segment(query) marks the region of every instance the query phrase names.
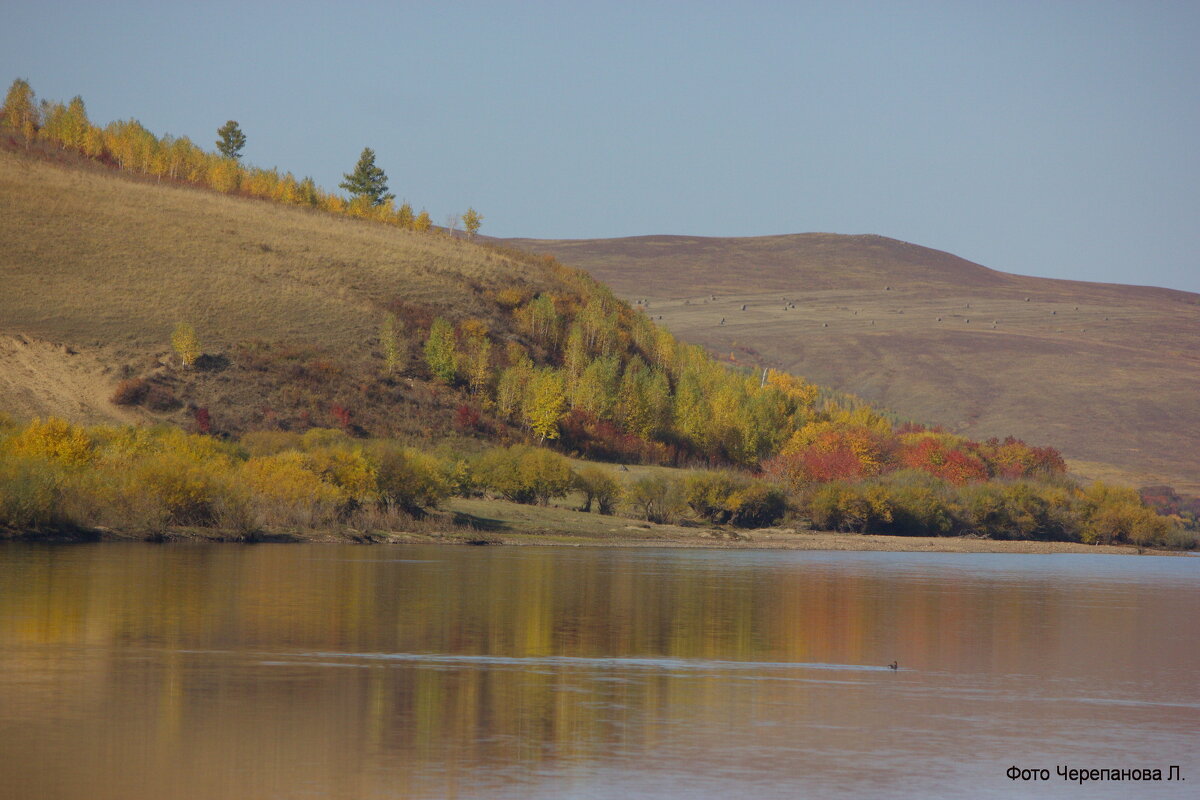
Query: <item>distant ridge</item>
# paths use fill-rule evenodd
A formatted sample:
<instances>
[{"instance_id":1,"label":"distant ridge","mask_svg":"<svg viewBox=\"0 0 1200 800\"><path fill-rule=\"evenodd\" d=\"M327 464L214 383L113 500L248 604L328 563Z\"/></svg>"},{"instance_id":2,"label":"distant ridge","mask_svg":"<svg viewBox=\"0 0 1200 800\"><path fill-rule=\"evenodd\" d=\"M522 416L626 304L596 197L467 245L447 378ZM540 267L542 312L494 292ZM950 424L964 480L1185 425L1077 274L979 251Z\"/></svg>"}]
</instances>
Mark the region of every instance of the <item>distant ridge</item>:
<instances>
[{"instance_id":1,"label":"distant ridge","mask_svg":"<svg viewBox=\"0 0 1200 800\"><path fill-rule=\"evenodd\" d=\"M1059 445L1082 476L1114 478L1137 484L1168 483L1196 492L1200 485L1200 295L1171 289L1038 278L1000 272L947 253L881 236L807 233L747 238L652 236L588 240L511 239L506 242L529 251L553 254L569 265L585 268L629 300L649 300L649 312L682 338L702 344L716 353L784 368L861 396L919 420L948 421L955 431L975 437L1010 434Z\"/></svg>"},{"instance_id":2,"label":"distant ridge","mask_svg":"<svg viewBox=\"0 0 1200 800\"><path fill-rule=\"evenodd\" d=\"M1080 287L1115 287L1123 295L1129 292L1151 296L1165 295L1196 297L1192 293L1164 288L1037 278L998 271L946 252L874 234L801 233L754 237L707 237L676 235L652 235L606 239L558 240L522 238L503 239L506 244L535 252L552 253L564 261L586 268L621 291L640 285L666 297L673 288L692 292L745 290L749 274L757 291L786 291L796 289L876 289L881 278L905 282L909 286L974 286L1019 291L1029 288L1068 294ZM678 282L686 278L686 288Z\"/></svg>"}]
</instances>

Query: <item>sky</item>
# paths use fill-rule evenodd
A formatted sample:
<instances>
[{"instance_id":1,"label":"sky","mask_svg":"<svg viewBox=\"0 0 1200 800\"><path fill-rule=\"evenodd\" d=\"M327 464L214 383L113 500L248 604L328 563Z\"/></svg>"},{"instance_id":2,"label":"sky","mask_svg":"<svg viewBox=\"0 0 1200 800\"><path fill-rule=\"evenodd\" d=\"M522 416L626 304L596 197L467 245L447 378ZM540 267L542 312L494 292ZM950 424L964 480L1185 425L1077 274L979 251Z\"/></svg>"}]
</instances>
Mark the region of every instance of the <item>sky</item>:
<instances>
[{"instance_id":1,"label":"sky","mask_svg":"<svg viewBox=\"0 0 1200 800\"><path fill-rule=\"evenodd\" d=\"M296 173L334 191L368 145L398 198L430 212L436 224L472 206L484 215L482 232L496 237L591 238L660 234L747 236L809 232L874 233L945 251L1009 273L1200 290L1200 3L1193 2L741 2L479 2L303 3L72 2L0 0L0 84L25 77L41 98L63 101L80 94L94 123L134 117L157 134L186 136L212 150L218 126L235 118L247 136L246 162Z\"/></svg>"}]
</instances>

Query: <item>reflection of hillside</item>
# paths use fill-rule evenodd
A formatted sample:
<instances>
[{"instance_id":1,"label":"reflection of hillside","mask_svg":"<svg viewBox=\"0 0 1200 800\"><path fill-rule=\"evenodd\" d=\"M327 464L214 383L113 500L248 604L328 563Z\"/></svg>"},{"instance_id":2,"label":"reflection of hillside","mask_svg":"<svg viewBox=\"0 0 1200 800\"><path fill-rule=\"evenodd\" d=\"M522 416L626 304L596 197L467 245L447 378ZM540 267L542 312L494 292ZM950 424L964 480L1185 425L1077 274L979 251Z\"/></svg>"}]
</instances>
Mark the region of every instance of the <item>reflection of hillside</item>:
<instances>
[{"instance_id":1,"label":"reflection of hillside","mask_svg":"<svg viewBox=\"0 0 1200 800\"><path fill-rule=\"evenodd\" d=\"M205 796L295 794L318 787L329 796L441 796L456 786L465 795L508 786L532 769L661 762L663 768L737 769L750 765L778 778L836 753L861 755L874 744L862 736L896 714L938 715L959 676L986 675L1015 692L1064 691L1080 673L1105 681L1195 659L1195 644L1166 634L1175 607L1152 586L1130 582L984 579L974 572L948 570L936 579L867 563L860 570L802 555L766 558L753 569L739 569L731 552L657 558L646 551L503 550L344 548L164 548L134 546L45 550L6 547L0 575L0 717L23 735L0 740L0 755L39 796ZM978 707L944 723L946 738L978 727ZM999 699L980 694L970 701L1004 715ZM876 669L893 657L910 669L894 674ZM1049 705L1033 713L1052 723L1057 710ZM791 752L790 761L766 761L767 752ZM107 775L99 791L88 776Z\"/></svg>"}]
</instances>

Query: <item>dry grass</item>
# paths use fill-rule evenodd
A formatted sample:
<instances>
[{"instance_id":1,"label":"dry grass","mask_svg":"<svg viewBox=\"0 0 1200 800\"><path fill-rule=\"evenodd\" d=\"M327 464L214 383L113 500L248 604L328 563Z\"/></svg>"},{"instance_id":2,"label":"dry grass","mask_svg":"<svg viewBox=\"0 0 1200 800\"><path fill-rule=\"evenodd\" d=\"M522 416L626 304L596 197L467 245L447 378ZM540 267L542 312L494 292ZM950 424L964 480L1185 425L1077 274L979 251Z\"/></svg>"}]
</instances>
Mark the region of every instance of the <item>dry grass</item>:
<instances>
[{"instance_id":1,"label":"dry grass","mask_svg":"<svg viewBox=\"0 0 1200 800\"><path fill-rule=\"evenodd\" d=\"M59 342L117 344L137 349L165 347L176 321L191 321L206 347L228 345L246 339L317 342L336 349L361 349L378 328L384 304L396 295L461 316L490 313L478 290L511 284L516 274L535 285L549 280L486 249L438 235L422 234L302 209L233 197L188 187L154 184L100 171L67 168L0 151L0 269L4 277L0 316L4 330Z\"/></svg>"},{"instance_id":2,"label":"dry grass","mask_svg":"<svg viewBox=\"0 0 1200 800\"><path fill-rule=\"evenodd\" d=\"M629 300L649 299L648 312L681 338L707 346L718 356L782 368L886 406L908 418L944 426L975 438L1011 435L1061 448L1079 474L1135 484L1168 483L1188 492L1200 489L1200 296L1172 290L1032 278L1000 273L941 252L875 236L802 235L746 239L662 237L570 242L515 240L516 244L586 269Z\"/></svg>"},{"instance_id":3,"label":"dry grass","mask_svg":"<svg viewBox=\"0 0 1200 800\"><path fill-rule=\"evenodd\" d=\"M334 404L352 408L356 422L369 421L376 432L442 432L452 415L455 398L410 377L383 381L378 333L388 308L399 299L411 313L405 336L414 363L419 356L418 316L425 325L432 314L482 318L502 336L511 322L488 296L492 290L519 285L542 289L561 286L545 264L517 261L494 250L435 233L423 234L300 208L224 195L188 186L152 182L82 161L58 163L0 149L0 407L19 417L52 414L87 422L153 417L189 425L189 406L210 408L220 429L235 432L263 424L331 425ZM118 408L109 401L120 379L149 376L182 400L170 414ZM219 356L216 367L182 372L168 368L171 332L180 321L194 325L205 353Z\"/></svg>"}]
</instances>

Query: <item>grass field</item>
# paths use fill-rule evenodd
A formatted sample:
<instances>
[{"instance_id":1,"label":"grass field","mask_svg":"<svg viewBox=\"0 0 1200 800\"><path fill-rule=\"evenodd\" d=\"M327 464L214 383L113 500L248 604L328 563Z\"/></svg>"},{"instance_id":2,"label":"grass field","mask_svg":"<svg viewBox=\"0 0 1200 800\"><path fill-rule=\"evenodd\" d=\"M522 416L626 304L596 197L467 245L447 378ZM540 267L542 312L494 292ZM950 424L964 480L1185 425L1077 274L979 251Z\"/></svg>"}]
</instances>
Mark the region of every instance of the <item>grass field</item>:
<instances>
[{"instance_id":1,"label":"grass field","mask_svg":"<svg viewBox=\"0 0 1200 800\"><path fill-rule=\"evenodd\" d=\"M894 409L899 415L979 438L1010 435L1061 448L1077 475L1142 485L1166 482L1191 493L1200 490L1200 295L1171 290L1033 278L997 272L945 253L881 237L806 234L748 239L667 237L574 241L512 240L516 246L557 255L563 262L584 268L628 299L648 301L647 311L682 339L702 344L722 358L782 368Z\"/></svg>"}]
</instances>

